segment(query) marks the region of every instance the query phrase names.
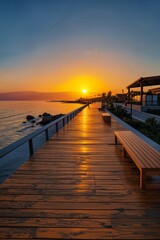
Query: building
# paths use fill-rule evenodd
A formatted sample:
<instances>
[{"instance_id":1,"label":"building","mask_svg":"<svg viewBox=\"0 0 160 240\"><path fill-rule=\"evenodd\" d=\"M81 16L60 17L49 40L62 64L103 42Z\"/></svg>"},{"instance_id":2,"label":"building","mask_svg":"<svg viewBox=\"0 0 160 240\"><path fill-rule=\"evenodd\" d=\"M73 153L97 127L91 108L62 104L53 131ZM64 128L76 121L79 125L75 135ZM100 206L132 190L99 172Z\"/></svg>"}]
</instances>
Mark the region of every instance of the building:
<instances>
[{"instance_id":1,"label":"building","mask_svg":"<svg viewBox=\"0 0 160 240\"><path fill-rule=\"evenodd\" d=\"M150 88L148 87L152 87L150 86L160 85L160 76L152 76L150 77L142 77L138 79L129 85L127 86L128 92L128 102L130 103L132 99L132 93L131 89L138 88L140 88L140 93L139 102L138 102L141 107L141 110L144 110L150 108L160 108L160 87L153 89L149 89L151 90L145 93L144 92L144 87Z\"/></svg>"}]
</instances>

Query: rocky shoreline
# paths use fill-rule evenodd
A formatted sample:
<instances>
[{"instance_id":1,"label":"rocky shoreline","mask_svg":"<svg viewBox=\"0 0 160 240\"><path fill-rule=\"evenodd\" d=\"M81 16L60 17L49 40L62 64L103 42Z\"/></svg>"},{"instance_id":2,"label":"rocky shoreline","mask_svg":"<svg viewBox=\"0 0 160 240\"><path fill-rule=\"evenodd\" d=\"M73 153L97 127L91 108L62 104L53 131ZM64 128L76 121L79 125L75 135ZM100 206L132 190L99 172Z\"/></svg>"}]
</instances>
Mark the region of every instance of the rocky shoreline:
<instances>
[{"instance_id":1,"label":"rocky shoreline","mask_svg":"<svg viewBox=\"0 0 160 240\"><path fill-rule=\"evenodd\" d=\"M35 127L33 126L38 125L44 126L49 123L56 120L61 117L65 115L65 114L60 113L60 114L53 115L49 113L48 113L44 112L46 113L41 114L37 117L35 117L31 115L27 115L26 117L26 121L23 122L23 124L27 124L28 123L32 124L31 127Z\"/></svg>"}]
</instances>

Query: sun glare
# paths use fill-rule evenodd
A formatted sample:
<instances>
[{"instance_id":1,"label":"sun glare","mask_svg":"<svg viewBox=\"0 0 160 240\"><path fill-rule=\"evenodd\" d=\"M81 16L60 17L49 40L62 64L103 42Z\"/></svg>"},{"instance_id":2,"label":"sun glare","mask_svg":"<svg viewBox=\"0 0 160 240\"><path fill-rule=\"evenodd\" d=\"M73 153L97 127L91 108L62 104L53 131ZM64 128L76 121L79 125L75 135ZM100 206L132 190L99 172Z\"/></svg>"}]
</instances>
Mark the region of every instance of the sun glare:
<instances>
[{"instance_id":1,"label":"sun glare","mask_svg":"<svg viewBox=\"0 0 160 240\"><path fill-rule=\"evenodd\" d=\"M86 94L88 92L86 91L88 90L84 89L83 88L82 93Z\"/></svg>"}]
</instances>

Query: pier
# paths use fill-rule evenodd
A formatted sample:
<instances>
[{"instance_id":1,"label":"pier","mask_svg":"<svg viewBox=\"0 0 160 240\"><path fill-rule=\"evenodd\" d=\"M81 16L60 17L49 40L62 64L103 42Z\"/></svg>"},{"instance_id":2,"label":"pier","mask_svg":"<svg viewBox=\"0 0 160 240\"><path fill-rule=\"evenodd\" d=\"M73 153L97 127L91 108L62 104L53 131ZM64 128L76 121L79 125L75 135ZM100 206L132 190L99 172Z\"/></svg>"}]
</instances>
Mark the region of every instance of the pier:
<instances>
[{"instance_id":1,"label":"pier","mask_svg":"<svg viewBox=\"0 0 160 240\"><path fill-rule=\"evenodd\" d=\"M50 239L136 239L160 239L160 180L153 177L147 179L147 189L142 192L139 187L139 172L133 161L129 157L124 159L121 153L121 145L115 145L114 136L114 131L125 129L122 125L113 118L109 123L104 122L95 104L89 106L91 107L86 107L67 123L36 152L14 173L0 185L0 239L41 239L45 240Z\"/></svg>"}]
</instances>

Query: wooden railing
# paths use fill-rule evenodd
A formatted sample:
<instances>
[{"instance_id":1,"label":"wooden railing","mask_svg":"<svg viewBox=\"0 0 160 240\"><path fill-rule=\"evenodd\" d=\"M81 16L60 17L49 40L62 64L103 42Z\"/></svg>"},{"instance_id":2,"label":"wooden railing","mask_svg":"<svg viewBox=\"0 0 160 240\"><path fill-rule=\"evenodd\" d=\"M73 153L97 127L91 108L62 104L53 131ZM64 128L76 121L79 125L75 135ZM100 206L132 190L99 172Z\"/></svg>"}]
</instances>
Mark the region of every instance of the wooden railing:
<instances>
[{"instance_id":1,"label":"wooden railing","mask_svg":"<svg viewBox=\"0 0 160 240\"><path fill-rule=\"evenodd\" d=\"M54 121L36 130L28 135L17 141L5 147L0 150L0 182L2 182L6 178L13 172L26 160L30 157L47 141L57 132L62 128L81 111L88 105L86 104L61 117Z\"/></svg>"}]
</instances>

